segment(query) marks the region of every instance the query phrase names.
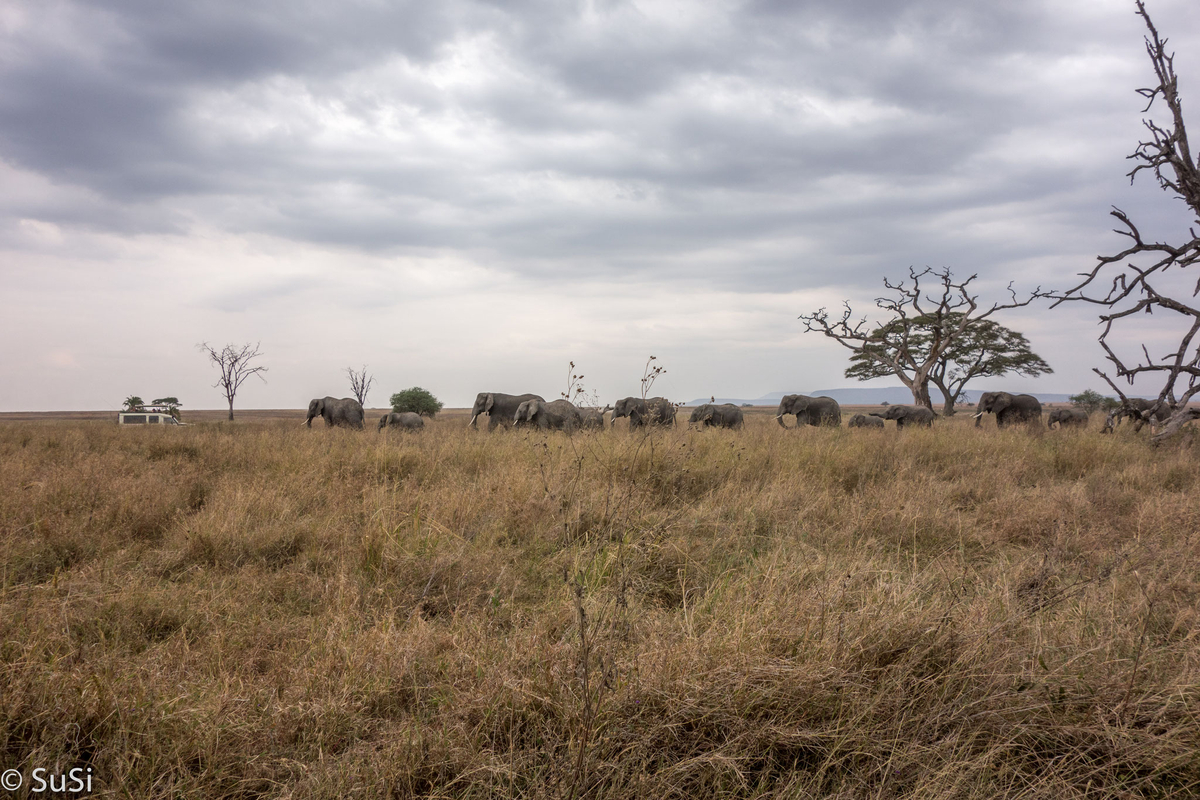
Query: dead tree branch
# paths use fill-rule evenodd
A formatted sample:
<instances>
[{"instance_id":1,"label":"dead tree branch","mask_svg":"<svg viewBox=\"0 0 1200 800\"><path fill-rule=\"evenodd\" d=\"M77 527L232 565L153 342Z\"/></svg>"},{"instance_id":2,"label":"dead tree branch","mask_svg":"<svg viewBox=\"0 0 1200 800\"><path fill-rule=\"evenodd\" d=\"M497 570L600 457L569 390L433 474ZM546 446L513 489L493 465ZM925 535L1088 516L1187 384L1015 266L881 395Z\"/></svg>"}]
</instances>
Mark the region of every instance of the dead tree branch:
<instances>
[{"instance_id":1,"label":"dead tree branch","mask_svg":"<svg viewBox=\"0 0 1200 800\"><path fill-rule=\"evenodd\" d=\"M1128 406L1129 399L1116 384L1121 378L1131 387L1139 376L1161 376L1163 383L1156 402L1141 415L1146 418L1166 407L1174 412L1154 441L1176 434L1183 424L1196 416L1185 407L1200 390L1200 309L1171 295L1169 269L1184 270L1200 262L1200 237L1195 226L1189 229L1190 240L1180 245L1148 241L1127 214L1115 206L1111 213L1120 225L1113 231L1128 240L1128 247L1113 255L1098 257L1095 267L1081 274L1081 282L1055 297L1054 306L1074 300L1107 307L1099 316L1101 331L1098 340L1116 380L1097 367L1096 371ZM1143 114L1161 98L1172 119L1165 127L1151 120L1143 120L1150 138L1140 142L1129 157L1136 164L1128 174L1131 183L1142 170L1150 170L1162 188L1185 202L1200 222L1200 166L1191 154L1173 62L1174 54L1168 54L1165 43L1140 0L1136 1L1137 13L1147 26L1145 44L1158 84L1137 90L1147 101ZM1158 308L1184 317L1188 322L1177 347L1156 357L1144 343L1138 349L1141 355L1131 360L1116 353L1113 343L1129 338L1124 326L1140 313L1153 314ZM1200 280L1196 281L1191 297L1200 295Z\"/></svg>"}]
</instances>

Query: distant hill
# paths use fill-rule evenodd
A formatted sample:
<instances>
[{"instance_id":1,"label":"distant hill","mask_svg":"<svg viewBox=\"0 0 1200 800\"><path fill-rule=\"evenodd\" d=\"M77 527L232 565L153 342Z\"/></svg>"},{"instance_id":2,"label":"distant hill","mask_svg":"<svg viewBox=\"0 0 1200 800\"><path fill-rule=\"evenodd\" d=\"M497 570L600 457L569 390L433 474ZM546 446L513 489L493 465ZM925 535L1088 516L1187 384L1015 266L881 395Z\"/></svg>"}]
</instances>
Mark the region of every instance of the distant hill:
<instances>
[{"instance_id":1,"label":"distant hill","mask_svg":"<svg viewBox=\"0 0 1200 800\"><path fill-rule=\"evenodd\" d=\"M772 392L757 398L716 398L715 403L732 403L736 405L777 406L782 397L788 394L805 394L813 396L830 396L843 405L878 405L886 402L890 404L909 404L913 401L911 392L903 386L873 388L857 387L803 391ZM1068 403L1069 394L1033 392L1041 403ZM996 391L991 389L965 391L968 402L975 403L984 391ZM715 401L705 398L700 398L686 402L684 406L694 406ZM941 394L931 386L933 400L935 407L940 406L942 402Z\"/></svg>"}]
</instances>

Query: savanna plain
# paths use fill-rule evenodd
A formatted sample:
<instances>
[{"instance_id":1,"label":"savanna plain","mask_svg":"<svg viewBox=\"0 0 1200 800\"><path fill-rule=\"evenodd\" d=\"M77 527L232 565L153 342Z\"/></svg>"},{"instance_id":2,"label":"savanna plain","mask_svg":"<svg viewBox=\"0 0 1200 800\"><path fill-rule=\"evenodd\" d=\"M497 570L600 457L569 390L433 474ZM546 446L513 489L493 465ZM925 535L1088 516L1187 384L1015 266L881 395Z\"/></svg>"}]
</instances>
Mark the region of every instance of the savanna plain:
<instances>
[{"instance_id":1,"label":"savanna plain","mask_svg":"<svg viewBox=\"0 0 1200 800\"><path fill-rule=\"evenodd\" d=\"M1126 425L1110 436L1087 431L976 428L964 413L924 430L779 429L770 413L750 413L745 430L556 433L468 430L462 414L443 414L418 434L299 427L295 417L162 429L120 429L111 421L5 422L0 434L0 769L93 770L93 796L246 798L255 797L803 798L1182 797L1200 794L1200 442L1191 431L1156 448Z\"/></svg>"}]
</instances>

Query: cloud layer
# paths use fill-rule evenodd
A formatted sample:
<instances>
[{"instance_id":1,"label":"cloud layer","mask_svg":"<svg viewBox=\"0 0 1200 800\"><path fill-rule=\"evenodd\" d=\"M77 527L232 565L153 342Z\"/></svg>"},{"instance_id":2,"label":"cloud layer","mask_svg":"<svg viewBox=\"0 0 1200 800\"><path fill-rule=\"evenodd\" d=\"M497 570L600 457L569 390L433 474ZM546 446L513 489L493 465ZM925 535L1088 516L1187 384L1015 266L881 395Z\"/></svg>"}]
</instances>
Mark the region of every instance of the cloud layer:
<instances>
[{"instance_id":1,"label":"cloud layer","mask_svg":"<svg viewBox=\"0 0 1200 800\"><path fill-rule=\"evenodd\" d=\"M194 408L219 405L195 342L261 341L272 366L267 385L246 389L246 405L298 407L314 394L345 394L344 366L372 364L386 393L417 383L460 405L481 389L558 393L568 359L582 365L604 397L632 393L650 352L669 366L667 390L686 397L839 386L846 356L835 344L800 334L795 315L848 298L867 311L883 277L928 264L978 274L985 297L1005 287L1062 286L1114 244L1105 214L1112 203L1141 216L1145 230L1167 236L1189 223L1184 211L1147 181L1128 187L1124 159L1141 133L1138 88L1151 78L1138 20L1127 2L904 3L675 2L204 3L112 2L103 5L50 1L0 8L0 270L6 286L0 331L29 344L0 355L0 370L31 392L0 401L6 409L111 407L127 394L176 393ZM1090 311L1038 309L1007 318L1057 370L1035 386L1058 392L1098 385L1088 370L1101 362ZM1177 52L1186 102L1189 78L1200 77L1200 9L1186 0L1161 0L1149 9Z\"/></svg>"}]
</instances>

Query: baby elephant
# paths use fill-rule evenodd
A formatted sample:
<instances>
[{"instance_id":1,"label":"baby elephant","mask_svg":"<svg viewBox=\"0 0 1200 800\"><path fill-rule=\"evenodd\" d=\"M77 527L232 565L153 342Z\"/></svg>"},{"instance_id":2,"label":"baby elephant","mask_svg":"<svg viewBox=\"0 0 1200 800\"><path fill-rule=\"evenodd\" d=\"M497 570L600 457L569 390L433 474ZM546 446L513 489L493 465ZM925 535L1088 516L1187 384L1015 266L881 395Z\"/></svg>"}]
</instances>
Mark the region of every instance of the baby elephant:
<instances>
[{"instance_id":1,"label":"baby elephant","mask_svg":"<svg viewBox=\"0 0 1200 800\"><path fill-rule=\"evenodd\" d=\"M603 430L605 426L604 414L612 409L612 406L607 405L603 408L585 408L580 410L582 416L581 425L582 429L588 429Z\"/></svg>"},{"instance_id":2,"label":"baby elephant","mask_svg":"<svg viewBox=\"0 0 1200 800\"><path fill-rule=\"evenodd\" d=\"M424 429L424 421L419 414L412 412L392 412L381 416L379 423L379 431L387 427L394 427L412 431Z\"/></svg>"},{"instance_id":3,"label":"baby elephant","mask_svg":"<svg viewBox=\"0 0 1200 800\"><path fill-rule=\"evenodd\" d=\"M1089 418L1087 413L1081 409L1071 408L1066 409L1055 409L1049 414L1048 421L1048 428L1054 429L1056 422L1060 428L1071 427L1085 428L1088 424Z\"/></svg>"},{"instance_id":4,"label":"baby elephant","mask_svg":"<svg viewBox=\"0 0 1200 800\"><path fill-rule=\"evenodd\" d=\"M852 428L858 427L883 429L885 427L883 419L879 417L870 416L859 413L854 415L849 421L847 425Z\"/></svg>"}]
</instances>

